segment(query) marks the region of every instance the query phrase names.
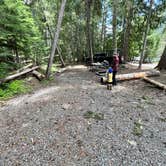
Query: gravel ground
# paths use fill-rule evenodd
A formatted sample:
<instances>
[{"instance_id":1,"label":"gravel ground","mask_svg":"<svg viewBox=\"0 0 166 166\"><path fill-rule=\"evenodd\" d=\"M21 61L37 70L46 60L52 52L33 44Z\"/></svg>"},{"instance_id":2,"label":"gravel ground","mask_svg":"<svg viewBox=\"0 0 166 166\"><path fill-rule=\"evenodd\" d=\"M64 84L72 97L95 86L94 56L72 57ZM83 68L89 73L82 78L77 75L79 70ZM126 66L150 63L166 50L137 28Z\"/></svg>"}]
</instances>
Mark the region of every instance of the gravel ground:
<instances>
[{"instance_id":1,"label":"gravel ground","mask_svg":"<svg viewBox=\"0 0 166 166\"><path fill-rule=\"evenodd\" d=\"M131 81L120 83L111 91L107 90L105 86L99 84L94 74L84 69L80 70L73 70L64 73L56 78L56 85L35 91L34 94L24 95L11 100L4 106L0 108L0 166L90 166L166 166L166 96L164 92L140 80ZM93 112L97 115L103 115L105 119L99 119L92 117L88 119L84 115L89 111Z\"/></svg>"}]
</instances>

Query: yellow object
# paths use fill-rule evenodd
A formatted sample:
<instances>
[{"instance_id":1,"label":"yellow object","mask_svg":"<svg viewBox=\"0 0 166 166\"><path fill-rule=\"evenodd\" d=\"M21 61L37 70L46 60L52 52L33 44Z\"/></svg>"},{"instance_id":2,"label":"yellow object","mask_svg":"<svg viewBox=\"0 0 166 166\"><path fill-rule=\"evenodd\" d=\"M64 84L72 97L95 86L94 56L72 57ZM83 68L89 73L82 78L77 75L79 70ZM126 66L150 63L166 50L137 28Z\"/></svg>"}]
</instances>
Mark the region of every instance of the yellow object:
<instances>
[{"instance_id":1,"label":"yellow object","mask_svg":"<svg viewBox=\"0 0 166 166\"><path fill-rule=\"evenodd\" d=\"M112 80L113 74L112 73L108 73L107 76L107 81L108 83L112 83L112 82L113 78Z\"/></svg>"}]
</instances>

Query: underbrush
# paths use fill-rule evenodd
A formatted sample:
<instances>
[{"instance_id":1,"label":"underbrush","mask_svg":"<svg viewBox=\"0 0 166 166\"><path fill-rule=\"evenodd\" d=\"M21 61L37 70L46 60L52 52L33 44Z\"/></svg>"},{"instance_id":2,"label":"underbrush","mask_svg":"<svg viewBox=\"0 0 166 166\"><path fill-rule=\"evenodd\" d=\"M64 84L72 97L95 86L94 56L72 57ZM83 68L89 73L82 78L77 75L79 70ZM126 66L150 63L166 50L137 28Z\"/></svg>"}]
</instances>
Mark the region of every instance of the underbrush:
<instances>
[{"instance_id":1,"label":"underbrush","mask_svg":"<svg viewBox=\"0 0 166 166\"><path fill-rule=\"evenodd\" d=\"M16 64L8 63L0 63L0 78L2 78L6 77L9 73L17 68Z\"/></svg>"},{"instance_id":2,"label":"underbrush","mask_svg":"<svg viewBox=\"0 0 166 166\"><path fill-rule=\"evenodd\" d=\"M9 83L5 83L0 86L0 100L5 100L10 98L16 95L26 93L24 92L28 92L30 91L30 87L27 86L24 81L20 80L16 80L14 81L13 81Z\"/></svg>"}]
</instances>

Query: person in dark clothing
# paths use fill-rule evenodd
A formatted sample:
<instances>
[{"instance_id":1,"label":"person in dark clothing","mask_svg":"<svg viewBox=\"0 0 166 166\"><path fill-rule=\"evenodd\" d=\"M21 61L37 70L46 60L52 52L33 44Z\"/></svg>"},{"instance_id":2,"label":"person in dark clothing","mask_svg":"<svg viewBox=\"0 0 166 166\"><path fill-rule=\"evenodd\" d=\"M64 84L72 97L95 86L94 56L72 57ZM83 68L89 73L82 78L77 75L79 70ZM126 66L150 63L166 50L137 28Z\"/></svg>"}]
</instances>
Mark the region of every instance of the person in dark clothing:
<instances>
[{"instance_id":1,"label":"person in dark clothing","mask_svg":"<svg viewBox=\"0 0 166 166\"><path fill-rule=\"evenodd\" d=\"M119 58L118 54L115 54L114 52L113 58L113 62L112 66L113 72L113 83L111 84L116 85L117 85L116 76L117 73L119 68Z\"/></svg>"}]
</instances>

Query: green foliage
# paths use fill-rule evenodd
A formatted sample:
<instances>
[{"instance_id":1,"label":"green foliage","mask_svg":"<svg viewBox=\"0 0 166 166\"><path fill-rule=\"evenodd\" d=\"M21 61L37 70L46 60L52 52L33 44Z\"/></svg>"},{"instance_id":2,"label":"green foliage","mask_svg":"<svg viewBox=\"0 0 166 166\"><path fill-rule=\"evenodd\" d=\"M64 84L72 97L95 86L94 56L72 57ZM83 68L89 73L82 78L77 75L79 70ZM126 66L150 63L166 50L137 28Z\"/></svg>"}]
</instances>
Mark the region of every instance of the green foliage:
<instances>
[{"instance_id":1,"label":"green foliage","mask_svg":"<svg viewBox=\"0 0 166 166\"><path fill-rule=\"evenodd\" d=\"M17 64L16 64L12 62L7 62L9 63L3 62L1 62L0 65L0 78L3 78L7 76L8 74L9 73L15 69L17 69Z\"/></svg>"},{"instance_id":2,"label":"green foliage","mask_svg":"<svg viewBox=\"0 0 166 166\"><path fill-rule=\"evenodd\" d=\"M159 117L158 120L162 122L166 122L166 118L163 117Z\"/></svg>"},{"instance_id":3,"label":"green foliage","mask_svg":"<svg viewBox=\"0 0 166 166\"><path fill-rule=\"evenodd\" d=\"M7 63L1 63L0 66L0 78L2 78L6 76L8 72L12 70L13 67L9 64Z\"/></svg>"},{"instance_id":4,"label":"green foliage","mask_svg":"<svg viewBox=\"0 0 166 166\"><path fill-rule=\"evenodd\" d=\"M91 111L87 111L84 115L84 118L89 119L91 118L97 120L104 120L104 114L100 113L96 113Z\"/></svg>"},{"instance_id":5,"label":"green foliage","mask_svg":"<svg viewBox=\"0 0 166 166\"><path fill-rule=\"evenodd\" d=\"M15 80L17 81L14 81L10 83L6 83L2 85L1 84L0 91L0 99L2 100L10 98L16 95L24 93L29 91L29 89L25 84L25 82L20 80Z\"/></svg>"},{"instance_id":6,"label":"green foliage","mask_svg":"<svg viewBox=\"0 0 166 166\"><path fill-rule=\"evenodd\" d=\"M52 67L51 71L54 72L58 71L59 67L58 68L57 64L53 64ZM48 65L44 64L42 66L41 64L41 68L44 72L46 70L47 66Z\"/></svg>"},{"instance_id":7,"label":"green foliage","mask_svg":"<svg viewBox=\"0 0 166 166\"><path fill-rule=\"evenodd\" d=\"M142 137L143 131L143 126L140 120L138 122L134 122L133 134L140 137L141 135Z\"/></svg>"},{"instance_id":8,"label":"green foliage","mask_svg":"<svg viewBox=\"0 0 166 166\"><path fill-rule=\"evenodd\" d=\"M17 48L19 52L21 52L28 57L32 56L33 57L34 57L37 49L40 50L43 48L40 46L42 42L40 33L37 26L36 26L29 7L24 4L22 0L2 0L0 3L0 14L2 19L0 19L0 29L1 33L0 42L0 46L4 46L10 49L16 50L15 49Z\"/></svg>"},{"instance_id":9,"label":"green foliage","mask_svg":"<svg viewBox=\"0 0 166 166\"><path fill-rule=\"evenodd\" d=\"M148 36L148 38L147 45L148 45L146 53L147 54L149 59L152 59L156 57L157 56L156 53L158 49L160 38L158 35L159 34L153 33L151 34L153 35Z\"/></svg>"},{"instance_id":10,"label":"green foliage","mask_svg":"<svg viewBox=\"0 0 166 166\"><path fill-rule=\"evenodd\" d=\"M4 70L0 69L0 77L11 70L9 66L16 61L16 50L18 51L19 57L26 60L31 59L36 62L41 62L42 57L48 56L51 49L52 41L56 28L59 9L60 9L61 1L57 0L50 0L30 1L26 5L23 0L0 0L0 13L1 17L0 22L0 63L3 62L2 67L3 65ZM58 44L61 53L65 61L70 62L74 62L83 61L87 53L86 32L87 29L86 24L86 11L85 0L77 0L73 1L68 1L66 5L65 12ZM133 59L134 57L139 56L142 49L143 41L143 36L145 31L147 16L149 9L149 1L123 1L118 1L117 12L117 32L118 48L122 49L125 29L125 24L129 18L129 8L131 7L133 11L131 19L131 28L129 38L129 59ZM111 50L113 45L112 42L112 4L113 0L98 0L96 1L91 1L91 23L90 23L92 42L94 52L101 52L104 50ZM148 34L148 38L146 52L146 58L153 59L157 55L156 50L160 50L161 55L162 49L158 48L162 34L156 33L155 30L159 28L162 23L165 27L164 20L166 16L165 12L165 0L154 4L152 15L150 22L150 33ZM58 56L54 61L59 61ZM102 26L105 17L104 26ZM101 28L104 27L104 33Z\"/></svg>"}]
</instances>

